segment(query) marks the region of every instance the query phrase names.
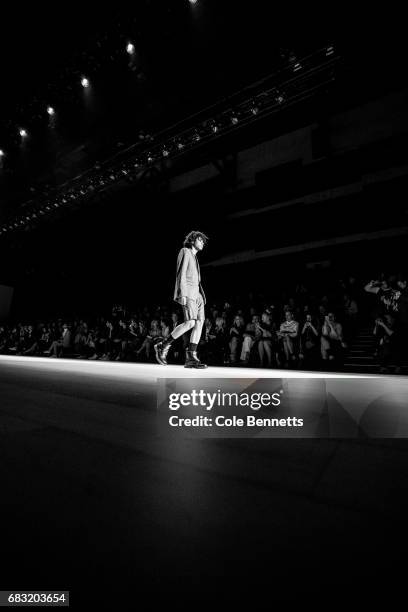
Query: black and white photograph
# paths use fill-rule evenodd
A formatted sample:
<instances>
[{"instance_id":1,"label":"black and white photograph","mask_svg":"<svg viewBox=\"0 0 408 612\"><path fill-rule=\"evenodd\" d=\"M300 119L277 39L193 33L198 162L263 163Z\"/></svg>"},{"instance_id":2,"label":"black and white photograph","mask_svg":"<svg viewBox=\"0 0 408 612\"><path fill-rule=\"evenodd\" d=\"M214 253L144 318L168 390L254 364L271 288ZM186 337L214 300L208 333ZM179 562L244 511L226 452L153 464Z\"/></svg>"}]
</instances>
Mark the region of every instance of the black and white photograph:
<instances>
[{"instance_id":1,"label":"black and white photograph","mask_svg":"<svg viewBox=\"0 0 408 612\"><path fill-rule=\"evenodd\" d=\"M407 538L408 436L408 115L407 43L402 15L340 15L306 7L214 0L141 0L132 4L7 7L2 18L0 44L0 512L2 527L0 605L127 609L208 607L311 605L396 605L404 586Z\"/></svg>"}]
</instances>

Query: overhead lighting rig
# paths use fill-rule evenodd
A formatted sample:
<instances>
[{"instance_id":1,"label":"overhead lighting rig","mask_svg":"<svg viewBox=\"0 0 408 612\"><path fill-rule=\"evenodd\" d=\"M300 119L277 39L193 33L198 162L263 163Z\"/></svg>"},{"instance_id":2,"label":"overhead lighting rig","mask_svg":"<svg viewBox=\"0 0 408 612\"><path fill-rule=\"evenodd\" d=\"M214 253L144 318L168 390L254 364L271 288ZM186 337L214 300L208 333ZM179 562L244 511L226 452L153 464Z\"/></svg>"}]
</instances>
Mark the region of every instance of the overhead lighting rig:
<instances>
[{"instance_id":1,"label":"overhead lighting rig","mask_svg":"<svg viewBox=\"0 0 408 612\"><path fill-rule=\"evenodd\" d=\"M335 77L335 68L340 58L335 52L332 44L306 57L288 63L287 67L244 89L225 100L166 130L153 136L144 132L139 133L137 142L104 163L99 163L93 168L65 184L53 193L53 208L67 208L73 200L77 204L102 191L114 184L124 180L132 181L143 175L144 171L153 165L167 164L171 159L176 158L235 131L309 98L326 89ZM53 213L48 207L51 201L49 196L30 204L31 219L26 219L27 211L0 227L0 234L6 233L13 228L12 222L22 225L32 225L37 213L42 216ZM300 67L295 69L296 63Z\"/></svg>"}]
</instances>

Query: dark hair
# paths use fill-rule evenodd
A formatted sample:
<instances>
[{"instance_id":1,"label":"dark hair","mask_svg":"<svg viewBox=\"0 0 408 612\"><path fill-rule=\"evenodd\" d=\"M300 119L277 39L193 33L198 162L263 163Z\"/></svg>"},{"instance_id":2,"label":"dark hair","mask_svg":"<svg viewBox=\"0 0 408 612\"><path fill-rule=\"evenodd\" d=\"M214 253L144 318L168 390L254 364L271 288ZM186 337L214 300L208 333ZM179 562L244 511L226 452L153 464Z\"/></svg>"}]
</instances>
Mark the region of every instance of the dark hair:
<instances>
[{"instance_id":1,"label":"dark hair","mask_svg":"<svg viewBox=\"0 0 408 612\"><path fill-rule=\"evenodd\" d=\"M194 243L197 238L202 238L205 246L209 239L203 232L197 231L192 231L185 237L183 245L185 247L191 247Z\"/></svg>"}]
</instances>

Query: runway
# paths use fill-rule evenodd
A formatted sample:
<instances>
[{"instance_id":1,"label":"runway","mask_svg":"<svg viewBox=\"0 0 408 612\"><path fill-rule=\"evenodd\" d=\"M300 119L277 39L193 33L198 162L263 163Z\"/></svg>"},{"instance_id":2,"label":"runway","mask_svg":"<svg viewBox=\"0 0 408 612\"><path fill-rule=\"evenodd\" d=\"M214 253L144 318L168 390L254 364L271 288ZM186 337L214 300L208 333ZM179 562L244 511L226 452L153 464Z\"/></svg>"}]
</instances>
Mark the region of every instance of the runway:
<instances>
[{"instance_id":1,"label":"runway","mask_svg":"<svg viewBox=\"0 0 408 612\"><path fill-rule=\"evenodd\" d=\"M408 446L405 440L337 440L217 439L171 440L156 435L156 377L197 377L197 372L182 367L1 356L0 361L0 437L1 525L8 535L2 543L3 558L7 561L2 569L2 588L58 589L71 590L71 600L86 601L128 596L146 591L153 601L165 591L168 602L180 602L193 591L206 595L218 589L232 589L231 596L273 590L275 600L290 598L305 592L318 593L323 583L337 588L343 583L372 579L373 573L390 571L387 556L377 557L379 545L395 551L395 539L406 546L405 506L401 498L408 484ZM210 368L201 375L216 378L309 377L318 373L221 368Z\"/></svg>"}]
</instances>

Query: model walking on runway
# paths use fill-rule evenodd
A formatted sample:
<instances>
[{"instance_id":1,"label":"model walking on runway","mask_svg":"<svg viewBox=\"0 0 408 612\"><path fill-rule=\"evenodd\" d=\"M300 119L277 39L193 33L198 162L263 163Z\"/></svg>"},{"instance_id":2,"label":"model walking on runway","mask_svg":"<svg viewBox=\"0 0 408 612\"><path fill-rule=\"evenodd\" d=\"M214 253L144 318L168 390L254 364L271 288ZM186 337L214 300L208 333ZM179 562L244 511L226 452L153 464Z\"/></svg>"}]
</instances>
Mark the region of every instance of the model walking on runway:
<instances>
[{"instance_id":1,"label":"model walking on runway","mask_svg":"<svg viewBox=\"0 0 408 612\"><path fill-rule=\"evenodd\" d=\"M206 235L198 231L192 231L185 238L183 247L178 254L176 281L173 299L182 306L184 317L184 322L178 325L171 333L168 339L155 345L156 359L161 365L167 365L167 356L172 342L191 329L190 342L186 354L185 367L202 369L208 367L197 358L197 348L201 335L203 324L205 319L204 308L206 301L204 292L201 283L201 279L197 253L202 251L208 240Z\"/></svg>"}]
</instances>

